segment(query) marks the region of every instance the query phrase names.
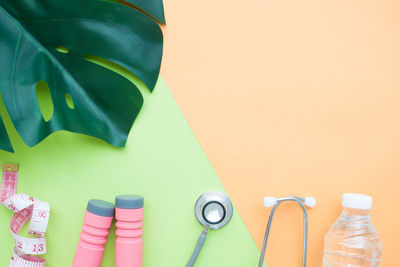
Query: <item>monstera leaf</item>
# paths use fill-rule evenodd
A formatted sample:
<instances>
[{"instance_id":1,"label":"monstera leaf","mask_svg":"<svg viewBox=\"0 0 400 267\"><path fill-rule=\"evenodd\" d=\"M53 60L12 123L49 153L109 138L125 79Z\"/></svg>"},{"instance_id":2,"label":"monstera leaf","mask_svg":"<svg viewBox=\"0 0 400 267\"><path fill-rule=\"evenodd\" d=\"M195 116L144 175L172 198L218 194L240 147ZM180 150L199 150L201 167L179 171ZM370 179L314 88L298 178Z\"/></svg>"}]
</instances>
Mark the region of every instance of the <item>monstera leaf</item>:
<instances>
[{"instance_id":1,"label":"monstera leaf","mask_svg":"<svg viewBox=\"0 0 400 267\"><path fill-rule=\"evenodd\" d=\"M64 130L88 135L100 138L113 145L123 147L131 127L143 104L143 98L137 87L119 74L94 62L90 58L101 58L117 64L129 70L145 83L151 92L154 88L159 74L162 55L163 43L162 31L155 20L165 23L162 0L128 0L129 3L103 0L0 0L0 91L4 104L15 127L27 145L34 146L55 131ZM47 82L53 104L53 114L49 120L44 120L38 100L36 89L38 82ZM0 119L0 149L11 151L11 145L1 118Z\"/></svg>"}]
</instances>

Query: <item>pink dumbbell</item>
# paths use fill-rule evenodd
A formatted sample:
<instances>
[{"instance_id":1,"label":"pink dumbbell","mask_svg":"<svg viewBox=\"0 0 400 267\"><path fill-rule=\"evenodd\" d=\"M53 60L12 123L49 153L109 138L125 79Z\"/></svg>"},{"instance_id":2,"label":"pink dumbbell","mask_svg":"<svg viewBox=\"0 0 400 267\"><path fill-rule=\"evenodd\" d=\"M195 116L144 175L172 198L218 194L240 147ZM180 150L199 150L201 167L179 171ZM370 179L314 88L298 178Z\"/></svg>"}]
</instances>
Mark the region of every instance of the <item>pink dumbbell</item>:
<instances>
[{"instance_id":1,"label":"pink dumbbell","mask_svg":"<svg viewBox=\"0 0 400 267\"><path fill-rule=\"evenodd\" d=\"M115 216L117 221L116 223L117 231L116 229L115 258L115 267L142 267L142 262L143 242L142 238L143 230L142 232L144 214L143 205L144 201L142 196L130 195L123 195L116 197L116 201Z\"/></svg>"},{"instance_id":2,"label":"pink dumbbell","mask_svg":"<svg viewBox=\"0 0 400 267\"><path fill-rule=\"evenodd\" d=\"M104 246L107 240L107 236L113 219L115 210L114 205L108 202L100 200L90 200L88 204L80 237L80 241L78 243L72 267L100 267L104 252Z\"/></svg>"}]
</instances>

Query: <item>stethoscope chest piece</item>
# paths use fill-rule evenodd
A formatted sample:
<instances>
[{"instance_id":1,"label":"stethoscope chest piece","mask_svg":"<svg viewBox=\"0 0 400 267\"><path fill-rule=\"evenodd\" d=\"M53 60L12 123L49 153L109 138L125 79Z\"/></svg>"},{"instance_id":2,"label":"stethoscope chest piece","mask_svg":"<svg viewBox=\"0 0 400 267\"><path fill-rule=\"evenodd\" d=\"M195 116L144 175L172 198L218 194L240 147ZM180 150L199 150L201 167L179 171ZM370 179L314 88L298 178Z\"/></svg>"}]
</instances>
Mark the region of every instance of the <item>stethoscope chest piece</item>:
<instances>
[{"instance_id":1,"label":"stethoscope chest piece","mask_svg":"<svg viewBox=\"0 0 400 267\"><path fill-rule=\"evenodd\" d=\"M214 191L210 191L200 196L196 203L195 208L195 214L197 219L205 228L208 224L208 229L218 229L223 227L229 222L232 217L233 211L233 207L231 202L229 198L224 194L220 192Z\"/></svg>"},{"instance_id":2,"label":"stethoscope chest piece","mask_svg":"<svg viewBox=\"0 0 400 267\"><path fill-rule=\"evenodd\" d=\"M227 224L231 220L233 212L233 207L231 202L229 198L224 194L220 192L216 191L210 191L200 196L196 202L195 207L195 214L197 219L204 228L204 229L199 238L196 246L191 257L187 263L186 267L192 267L194 264L205 242L207 235L209 229L217 229L221 228Z\"/></svg>"}]
</instances>

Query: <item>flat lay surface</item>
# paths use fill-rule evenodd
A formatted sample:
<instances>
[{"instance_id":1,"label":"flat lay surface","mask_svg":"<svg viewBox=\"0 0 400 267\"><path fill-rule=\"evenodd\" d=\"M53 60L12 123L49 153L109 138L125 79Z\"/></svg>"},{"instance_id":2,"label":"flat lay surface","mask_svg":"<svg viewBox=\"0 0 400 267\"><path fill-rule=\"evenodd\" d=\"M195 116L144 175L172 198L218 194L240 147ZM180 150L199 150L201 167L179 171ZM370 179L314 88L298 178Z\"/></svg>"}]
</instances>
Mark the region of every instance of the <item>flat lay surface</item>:
<instances>
[{"instance_id":1,"label":"flat lay surface","mask_svg":"<svg viewBox=\"0 0 400 267\"><path fill-rule=\"evenodd\" d=\"M143 267L185 266L203 229L195 217L194 206L200 194L214 190L226 193L234 205L232 221L219 230L211 230L195 267L244 267L257 266L266 224L271 208L264 208L264 196L282 197L292 195L316 197L317 206L309 210L308 267L322 266L324 236L341 212L341 197L343 193L362 193L373 197L371 215L384 247L382 266L399 266L400 216L395 211L400 184L400 104L400 2L395 0L373 1L351 1L285 0L277 1L251 0L240 2L236 0L202 1L165 0L164 50L160 76L152 94L136 76L121 68L114 69L127 77L131 83L112 72L96 65L95 82L106 90L114 85L122 90L133 89L138 99L145 98L134 110L122 115L130 118L118 142L112 142L113 134L103 140L122 146L135 112L140 111L131 131L125 148L114 147L96 138L62 131L53 134L31 149L22 141L11 121L31 124L29 120L19 120L18 110L8 116L4 106L14 107L13 93L0 97L0 113L6 126L8 135L0 121L0 139L4 141L3 148L10 150L8 136L15 154L0 150L0 163L19 163L18 191L50 203L51 215L47 232L48 252L45 256L49 266L71 266L82 225L88 199L96 198L114 202L116 195L135 194L144 196L144 242ZM302 210L292 204L284 203L276 213L266 251L266 262L273 267L301 266L302 232ZM9 227L11 212L0 207L0 266L7 266L14 246ZM130 0L159 21L164 21L160 0ZM102 266L114 266L115 226L111 226ZM28 92L30 105L36 105L34 119L46 126L35 101L37 96L33 90ZM56 118L58 101L67 112L71 112L67 96L63 91L55 105ZM98 103L109 102L119 110L111 121L120 121L120 106L107 96ZM66 129L62 127L51 127L30 143L35 144L53 130ZM153 89L159 65L157 58L151 82L144 82ZM129 53L114 47L122 59L117 63L130 59ZM145 65L150 62L139 56L148 55L146 47L135 59ZM106 77L103 72L117 79L107 85L101 81ZM26 88L33 88L39 76L33 77ZM39 89L45 87L41 83L37 92L40 103L44 96ZM52 39L44 33L43 38L53 47ZM157 38L158 57L161 51L159 33ZM69 56L53 51L60 59ZM82 66L70 62L74 71ZM86 133L96 136L91 126ZM75 125L74 118L70 116L69 123ZM99 51L111 43L98 46ZM0 86L9 85L0 79ZM12 87L7 87L7 92L13 92ZM96 57L86 58L95 62Z\"/></svg>"}]
</instances>

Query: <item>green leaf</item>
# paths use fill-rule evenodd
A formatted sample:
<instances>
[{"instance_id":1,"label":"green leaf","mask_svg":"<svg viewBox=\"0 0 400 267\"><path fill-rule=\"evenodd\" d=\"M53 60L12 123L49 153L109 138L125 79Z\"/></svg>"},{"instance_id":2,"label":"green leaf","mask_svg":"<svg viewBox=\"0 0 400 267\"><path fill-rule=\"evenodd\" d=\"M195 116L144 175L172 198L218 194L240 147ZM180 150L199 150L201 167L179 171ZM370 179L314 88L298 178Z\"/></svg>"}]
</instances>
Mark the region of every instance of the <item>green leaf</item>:
<instances>
[{"instance_id":1,"label":"green leaf","mask_svg":"<svg viewBox=\"0 0 400 267\"><path fill-rule=\"evenodd\" d=\"M11 152L13 152L13 149L9 139L7 135L6 129L3 122L1 118L0 119L0 149Z\"/></svg>"},{"instance_id":2,"label":"green leaf","mask_svg":"<svg viewBox=\"0 0 400 267\"><path fill-rule=\"evenodd\" d=\"M165 24L164 10L162 0L127 0L125 1L137 7L145 12L163 24Z\"/></svg>"},{"instance_id":3,"label":"green leaf","mask_svg":"<svg viewBox=\"0 0 400 267\"><path fill-rule=\"evenodd\" d=\"M162 55L163 43L162 31L157 23L148 15L141 11L116 2L101 0L0 0L0 88L5 106L16 129L28 146L34 146L55 131L64 130L88 135L100 138L113 145L123 147L131 127L143 104L143 98L137 87L121 75L93 62L93 58L102 58L122 66L133 73L146 84L150 91L154 89L159 73ZM52 112L50 120L46 121L43 117L36 93L36 85L42 81L46 82L50 91ZM162 10L162 1L151 0L152 4L160 6L150 9L143 7L138 7L158 20L162 17L153 10ZM9 142L4 126L0 123L0 149L6 149Z\"/></svg>"}]
</instances>

